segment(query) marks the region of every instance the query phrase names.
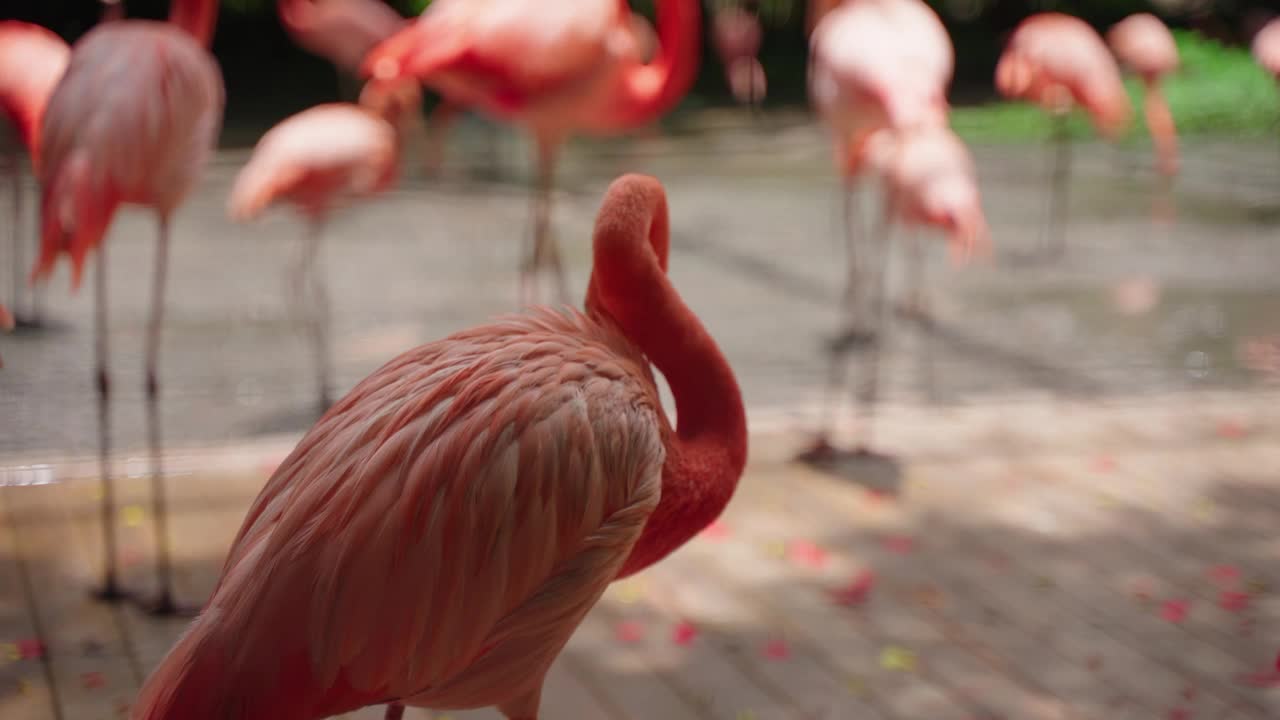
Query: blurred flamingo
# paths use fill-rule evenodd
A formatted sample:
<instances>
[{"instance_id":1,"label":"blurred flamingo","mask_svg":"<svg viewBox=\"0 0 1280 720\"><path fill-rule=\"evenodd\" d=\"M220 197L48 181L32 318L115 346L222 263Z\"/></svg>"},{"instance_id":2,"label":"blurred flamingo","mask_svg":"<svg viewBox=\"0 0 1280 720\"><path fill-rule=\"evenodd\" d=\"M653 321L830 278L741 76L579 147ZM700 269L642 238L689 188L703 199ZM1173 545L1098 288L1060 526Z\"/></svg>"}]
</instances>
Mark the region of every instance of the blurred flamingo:
<instances>
[{"instance_id":1,"label":"blurred flamingo","mask_svg":"<svg viewBox=\"0 0 1280 720\"><path fill-rule=\"evenodd\" d=\"M380 88L371 84L361 96L361 106L345 103L325 104L305 110L279 123L264 135L233 185L228 212L237 221L253 220L271 205L281 201L293 204L308 222L298 263L290 280L291 298L310 336L317 374L318 404L321 414L330 407L331 369L328 346L329 301L319 257L321 231L334 209L343 201L375 195L390 187L398 174L399 121L414 108L395 95L385 95Z\"/></svg>"},{"instance_id":2,"label":"blurred flamingo","mask_svg":"<svg viewBox=\"0 0 1280 720\"><path fill-rule=\"evenodd\" d=\"M1170 179L1177 174L1179 167L1178 141L1174 119L1161 88L1162 78L1179 68L1179 55L1174 37L1165 24L1149 13L1139 13L1130 16L1113 26L1108 33L1107 40L1120 62L1138 74L1144 85L1144 113L1146 123L1156 149L1159 173Z\"/></svg>"},{"instance_id":3,"label":"blurred flamingo","mask_svg":"<svg viewBox=\"0 0 1280 720\"><path fill-rule=\"evenodd\" d=\"M1070 172L1070 141L1066 120L1075 105L1081 105L1090 115L1099 132L1109 140L1116 141L1129 124L1131 108L1116 61L1100 35L1083 20L1051 11L1030 16L1015 29L997 66L995 78L997 89L1007 97L1039 103L1054 118L1053 147L1054 154L1045 249L1059 256L1065 249L1064 233L1067 205L1067 182Z\"/></svg>"},{"instance_id":4,"label":"blurred flamingo","mask_svg":"<svg viewBox=\"0 0 1280 720\"><path fill-rule=\"evenodd\" d=\"M542 309L467 330L406 352L363 381L312 428L272 477L247 514L210 603L146 682L130 716L135 720L314 719L390 701L387 717L399 717L400 704L437 709L495 706L511 720L535 720L545 672L609 583L657 563L710 524L730 501L745 465L748 435L740 390L728 362L668 279L669 219L663 188L654 178L626 175L609 187L595 225L593 269L585 312ZM649 362L668 378L679 422L673 429L663 410Z\"/></svg>"},{"instance_id":5,"label":"blurred flamingo","mask_svg":"<svg viewBox=\"0 0 1280 720\"><path fill-rule=\"evenodd\" d=\"M533 235L530 250L521 268L521 301L534 301L537 270L548 265L553 274L559 301L569 300L558 244L550 235L550 209L554 167L559 149L573 132L615 133L645 125L674 107L694 82L699 59L700 5L690 0L658 0L659 47L653 62L644 64L628 6L618 0L578 0L572 3L547 3L540 0L435 0L415 23L372 50L365 63L365 72L382 81L413 76L441 94L448 102L527 127L535 139L538 188L533 199Z\"/></svg>"},{"instance_id":6,"label":"blurred flamingo","mask_svg":"<svg viewBox=\"0 0 1280 720\"><path fill-rule=\"evenodd\" d=\"M1252 52L1256 61L1262 67L1276 79L1280 81L1280 16L1266 22L1256 34L1252 42Z\"/></svg>"},{"instance_id":7,"label":"blurred flamingo","mask_svg":"<svg viewBox=\"0 0 1280 720\"><path fill-rule=\"evenodd\" d=\"M767 91L767 80L763 67L758 59L763 33L757 13L743 5L734 3L723 5L715 12L712 22L712 38L732 93L738 102L749 106L754 110L758 109Z\"/></svg>"},{"instance_id":8,"label":"blurred flamingo","mask_svg":"<svg viewBox=\"0 0 1280 720\"><path fill-rule=\"evenodd\" d=\"M70 47L61 37L40 26L19 21L0 21L0 115L6 117L16 132L16 140L25 148L34 168L38 157L39 132L44 109L55 86L65 70L70 56ZM17 143L8 143L8 164L12 186L11 259L12 307L17 316L16 321L24 325L37 326L41 324L40 293L32 293L28 312L24 311L28 305L24 298L27 283L24 277L23 220L24 197L20 155Z\"/></svg>"},{"instance_id":9,"label":"blurred flamingo","mask_svg":"<svg viewBox=\"0 0 1280 720\"><path fill-rule=\"evenodd\" d=\"M831 378L826 395L828 407L844 353L854 348L869 350L876 344L875 289L879 284L887 248L884 237L874 237L861 249L854 232L854 205L857 182L871 168L865 146L879 131L904 132L917 128L946 126L948 107L946 95L953 74L954 49L939 16L921 0L863 0L811 11L811 17L820 16L810 40L810 93L816 108L834 136L836 161L843 178L844 220L848 265L840 328L832 344ZM830 449L828 421L824 423L814 447L801 456L808 458L826 455ZM871 389L864 401L874 406L874 380L864 384ZM874 354L867 370L875 376Z\"/></svg>"},{"instance_id":10,"label":"blurred flamingo","mask_svg":"<svg viewBox=\"0 0 1280 720\"><path fill-rule=\"evenodd\" d=\"M157 550L158 594L151 609L159 614L175 613L161 453L158 367L171 217L198 180L215 143L222 119L224 88L218 65L208 50L216 19L217 0L174 0L168 23L138 20L120 20L99 25L73 44L69 65L50 98L41 125L37 171L42 188L42 251L32 275L35 280L46 279L63 253L71 260L73 289L78 289L88 253L98 250L95 278L95 375L98 397L105 563L101 599L116 600L123 597L117 578L113 483L109 471L109 393L105 233L117 209L124 203L153 208L158 218L158 234L145 353L145 387Z\"/></svg>"}]
</instances>

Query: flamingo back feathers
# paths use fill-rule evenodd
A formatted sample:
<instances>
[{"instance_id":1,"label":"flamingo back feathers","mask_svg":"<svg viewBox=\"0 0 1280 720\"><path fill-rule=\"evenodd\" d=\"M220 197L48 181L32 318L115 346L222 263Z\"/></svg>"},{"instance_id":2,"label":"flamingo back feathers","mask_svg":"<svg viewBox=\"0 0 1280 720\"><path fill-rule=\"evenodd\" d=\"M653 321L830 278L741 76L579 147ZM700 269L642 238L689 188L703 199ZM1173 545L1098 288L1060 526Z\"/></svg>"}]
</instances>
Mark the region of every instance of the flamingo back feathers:
<instances>
[{"instance_id":1,"label":"flamingo back feathers","mask_svg":"<svg viewBox=\"0 0 1280 720\"><path fill-rule=\"evenodd\" d=\"M60 37L40 26L18 21L1 21L0 26L0 113L8 116L18 130L19 135L34 161L38 158L40 125L45 107L52 92L65 71L70 58L70 48Z\"/></svg>"}]
</instances>

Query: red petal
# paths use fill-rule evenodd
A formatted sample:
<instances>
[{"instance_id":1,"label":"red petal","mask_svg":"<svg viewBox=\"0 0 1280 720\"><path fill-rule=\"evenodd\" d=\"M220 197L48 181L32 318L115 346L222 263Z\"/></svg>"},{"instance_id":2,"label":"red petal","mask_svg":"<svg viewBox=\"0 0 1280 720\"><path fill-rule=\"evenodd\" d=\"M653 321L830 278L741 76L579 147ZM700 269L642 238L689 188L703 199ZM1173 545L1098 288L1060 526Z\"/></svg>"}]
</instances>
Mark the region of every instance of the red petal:
<instances>
[{"instance_id":1,"label":"red petal","mask_svg":"<svg viewBox=\"0 0 1280 720\"><path fill-rule=\"evenodd\" d=\"M797 565L814 568L821 568L826 564L827 554L825 550L813 542L806 540L795 540L788 544L786 553L789 559Z\"/></svg>"},{"instance_id":2,"label":"red petal","mask_svg":"<svg viewBox=\"0 0 1280 720\"><path fill-rule=\"evenodd\" d=\"M619 641L626 643L633 643L638 641L644 637L644 628L639 622L633 621L624 621L617 624L615 631Z\"/></svg>"},{"instance_id":3,"label":"red petal","mask_svg":"<svg viewBox=\"0 0 1280 720\"><path fill-rule=\"evenodd\" d=\"M1220 593L1219 604L1222 608L1230 612L1241 612L1249 607L1251 596L1247 593L1231 590L1225 590Z\"/></svg>"},{"instance_id":4,"label":"red petal","mask_svg":"<svg viewBox=\"0 0 1280 720\"><path fill-rule=\"evenodd\" d=\"M1161 615L1164 619L1172 623L1180 623L1185 620L1189 610L1190 601L1182 600L1171 600L1165 602L1162 606Z\"/></svg>"},{"instance_id":5,"label":"red petal","mask_svg":"<svg viewBox=\"0 0 1280 720\"><path fill-rule=\"evenodd\" d=\"M681 646L687 646L695 640L698 634L697 628L690 621L680 621L674 628L672 638L674 643Z\"/></svg>"},{"instance_id":6,"label":"red petal","mask_svg":"<svg viewBox=\"0 0 1280 720\"><path fill-rule=\"evenodd\" d=\"M789 647L785 640L779 639L774 639L767 642L764 648L764 654L767 658L775 660L782 660L787 659L790 655Z\"/></svg>"},{"instance_id":7,"label":"red petal","mask_svg":"<svg viewBox=\"0 0 1280 720\"><path fill-rule=\"evenodd\" d=\"M1221 586L1233 586L1239 581L1241 574L1239 568L1233 565L1224 564L1214 566L1210 569L1209 573L1214 582Z\"/></svg>"},{"instance_id":8,"label":"red petal","mask_svg":"<svg viewBox=\"0 0 1280 720\"><path fill-rule=\"evenodd\" d=\"M854 606L862 604L867 600L875 582L874 572L870 570L864 570L847 585L832 592L833 601L838 605L845 606Z\"/></svg>"}]
</instances>

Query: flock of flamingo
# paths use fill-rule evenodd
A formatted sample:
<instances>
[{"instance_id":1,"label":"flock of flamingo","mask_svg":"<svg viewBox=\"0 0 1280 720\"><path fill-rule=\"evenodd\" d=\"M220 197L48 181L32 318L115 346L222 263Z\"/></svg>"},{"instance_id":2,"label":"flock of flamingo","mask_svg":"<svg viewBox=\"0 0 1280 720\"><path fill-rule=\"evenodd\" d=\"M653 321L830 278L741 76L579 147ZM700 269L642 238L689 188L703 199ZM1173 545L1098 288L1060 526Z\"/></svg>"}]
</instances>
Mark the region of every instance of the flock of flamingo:
<instances>
[{"instance_id":1,"label":"flock of flamingo","mask_svg":"<svg viewBox=\"0 0 1280 720\"><path fill-rule=\"evenodd\" d=\"M539 273L549 271L557 301L569 302L558 248L548 229L557 152L573 133L618 133L646 125L675 107L698 71L701 10L697 0L658 0L656 31L620 0L437 0L416 20L403 19L378 0L278 0L279 17L299 45L366 79L357 102L315 106L281 122L263 137L230 191L229 214L247 222L274 204L294 204L308 225L305 251L289 281L313 342L322 416L272 475L243 522L212 597L145 685L130 714L137 720L312 719L383 703L392 719L407 705L436 709L494 706L512 720L535 719L546 670L607 585L661 560L712 522L729 502L747 460L747 424L738 381L715 342L666 277L670 237L665 192L655 179L627 174L610 185L595 223L592 270L583 310L536 308L409 350L331 404L326 327L329 301L317 269L321 227L344 202L376 194L395 184L406 130L420 113L424 86L443 98L431 123L437 158L444 129L459 111L474 110L529 130L536 155L533 230L519 273L522 305L539 301ZM179 613L172 593L158 414L160 349L171 216L197 184L220 131L224 83L209 46L216 22L217 0L174 0L169 22L128 20L111 1L101 23L71 46L43 28L16 21L0 22L0 103L28 152L40 189L40 253L30 278L45 280L65 254L76 287L94 251L94 328L105 560L100 598L119 601L112 478L105 235L120 205L148 206L157 217L157 240L145 358L147 418L156 524L158 593L149 605L156 613ZM955 52L940 18L921 0L813 0L809 8L811 98L835 142L835 158L848 190L870 179L884 187L885 208L875 233L865 237L846 205L849 271L834 359L850 347L878 345L888 228L894 224L939 227L961 262L987 250L988 236L973 159L950 127L947 98ZM1028 18L1013 33L995 74L1001 93L1038 104L1058 119L1082 107L1106 137L1118 137L1131 113L1117 58L1145 81L1145 116L1166 178L1178 172L1176 132L1158 83L1179 63L1171 34L1153 15L1133 15L1102 36L1078 18L1045 12ZM757 105L767 89L758 54L762 32L751 6L719 7L711 32L736 98ZM1280 61L1280 23L1259 34L1256 53L1263 63ZM659 401L653 366L665 377L676 401L674 426ZM836 452L825 428L808 455ZM914 307L924 312L923 288L915 287ZM15 319L0 305L0 325Z\"/></svg>"}]
</instances>

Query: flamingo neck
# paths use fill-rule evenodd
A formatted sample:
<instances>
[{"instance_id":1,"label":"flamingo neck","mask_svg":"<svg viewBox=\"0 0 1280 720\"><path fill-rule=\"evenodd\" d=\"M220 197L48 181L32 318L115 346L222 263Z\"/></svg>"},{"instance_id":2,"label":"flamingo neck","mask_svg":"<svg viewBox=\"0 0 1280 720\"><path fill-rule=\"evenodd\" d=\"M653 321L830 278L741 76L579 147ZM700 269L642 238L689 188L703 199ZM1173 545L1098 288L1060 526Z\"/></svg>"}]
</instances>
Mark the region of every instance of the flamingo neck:
<instances>
[{"instance_id":1,"label":"flamingo neck","mask_svg":"<svg viewBox=\"0 0 1280 720\"><path fill-rule=\"evenodd\" d=\"M189 33L202 45L208 48L211 44L217 19L218 0L173 0L169 18L170 22Z\"/></svg>"},{"instance_id":2,"label":"flamingo neck","mask_svg":"<svg viewBox=\"0 0 1280 720\"><path fill-rule=\"evenodd\" d=\"M597 221L594 248L594 265L585 305L593 317L614 322L664 375L676 400L677 427L667 440L667 456L663 471L662 498L619 576L626 576L653 564L694 536L718 516L732 496L745 465L747 450L746 420L740 389L725 357L697 317L686 306L665 275L669 243L669 225L666 202L661 186L652 178L626 176L613 184Z\"/></svg>"},{"instance_id":3,"label":"flamingo neck","mask_svg":"<svg viewBox=\"0 0 1280 720\"><path fill-rule=\"evenodd\" d=\"M635 127L655 120L676 105L686 94L695 80L700 58L700 3L696 0L659 0L657 6L657 24L658 48L651 63L635 63L624 71L622 83L622 96L612 124L622 127Z\"/></svg>"}]
</instances>

